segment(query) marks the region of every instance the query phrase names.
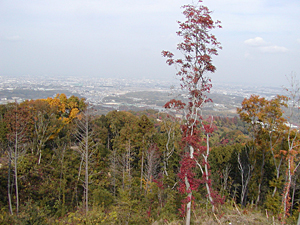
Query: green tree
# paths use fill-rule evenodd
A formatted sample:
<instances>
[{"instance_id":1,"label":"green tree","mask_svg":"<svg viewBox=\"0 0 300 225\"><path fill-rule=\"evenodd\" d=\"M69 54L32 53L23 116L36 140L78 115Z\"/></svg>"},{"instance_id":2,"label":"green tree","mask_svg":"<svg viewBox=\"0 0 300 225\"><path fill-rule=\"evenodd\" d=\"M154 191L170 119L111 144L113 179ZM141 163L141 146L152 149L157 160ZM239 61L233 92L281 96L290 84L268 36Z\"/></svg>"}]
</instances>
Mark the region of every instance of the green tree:
<instances>
[{"instance_id":1,"label":"green tree","mask_svg":"<svg viewBox=\"0 0 300 225\"><path fill-rule=\"evenodd\" d=\"M141 164L140 181L140 189L142 190L143 179L144 167L144 159L146 151L146 150L150 144L155 131L154 129L154 125L149 119L146 115L142 115L140 119L137 122L137 132L139 140L139 147L140 151L139 152L139 156L141 160Z\"/></svg>"}]
</instances>

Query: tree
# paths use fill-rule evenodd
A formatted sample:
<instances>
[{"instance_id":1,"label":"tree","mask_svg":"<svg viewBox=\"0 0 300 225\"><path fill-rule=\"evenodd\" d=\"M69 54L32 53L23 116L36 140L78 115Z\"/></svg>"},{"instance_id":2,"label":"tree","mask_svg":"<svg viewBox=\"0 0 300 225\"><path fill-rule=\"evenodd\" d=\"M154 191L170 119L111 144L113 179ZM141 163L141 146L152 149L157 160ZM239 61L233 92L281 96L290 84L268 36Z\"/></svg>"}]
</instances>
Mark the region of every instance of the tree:
<instances>
[{"instance_id":1,"label":"tree","mask_svg":"<svg viewBox=\"0 0 300 225\"><path fill-rule=\"evenodd\" d=\"M113 111L108 113L106 117L108 125L109 130L108 135L108 148L112 150L110 158L111 164L110 168L111 174L111 179L114 197L116 197L117 192L118 180L118 175L122 170L127 171L126 168L130 167L131 160L128 159L132 157L133 153L131 149L134 144L132 143L135 138L136 140L136 135L137 117L129 112L119 111ZM120 166L120 158L125 158L126 163ZM122 183L124 183L124 180L122 176ZM127 154L130 150L131 154Z\"/></svg>"},{"instance_id":2,"label":"tree","mask_svg":"<svg viewBox=\"0 0 300 225\"><path fill-rule=\"evenodd\" d=\"M140 152L139 154L141 158L141 164L140 183L140 188L142 191L142 184L144 169L144 159L147 146L148 143L149 145L149 140L153 135L154 131L154 127L153 124L146 115L142 115L140 119L138 120L137 124L138 126L137 131L139 135L140 141Z\"/></svg>"},{"instance_id":3,"label":"tree","mask_svg":"<svg viewBox=\"0 0 300 225\"><path fill-rule=\"evenodd\" d=\"M18 175L18 164L20 160L26 152L26 143L28 136L29 125L30 121L29 112L28 108L20 106L16 101L15 103L8 105L8 109L5 115L5 121L7 128L7 136L9 153L9 166L8 189L8 194L10 211L12 214L11 202L10 189L11 185L10 180L10 176L11 164L14 168L14 182L15 186L16 208L16 213L19 214L19 198Z\"/></svg>"},{"instance_id":4,"label":"tree","mask_svg":"<svg viewBox=\"0 0 300 225\"><path fill-rule=\"evenodd\" d=\"M90 168L91 159L94 154L96 150L96 144L94 139L94 135L95 135L91 125L91 116L90 109L86 109L85 112L82 112L80 117L77 121L78 128L77 137L78 143L79 141L78 148L78 153L79 151L81 157L81 161L79 170L79 174L78 179L79 179L81 171L82 165L84 165L84 177L85 177L83 182L85 198L84 199L85 205L85 209L86 213L87 213L89 209L88 205L89 199L89 183L90 181L89 176L91 175Z\"/></svg>"},{"instance_id":5,"label":"tree","mask_svg":"<svg viewBox=\"0 0 300 225\"><path fill-rule=\"evenodd\" d=\"M260 199L262 185L264 177L265 165L268 160L267 158L270 154L276 170L276 183L280 179L280 175L283 156L280 152L280 147L281 141L286 130L286 120L283 116L283 108L287 106L287 97L278 95L274 98L269 100L263 97L259 97L258 95L251 95L248 100L245 98L242 103L242 107L237 109L238 114L242 120L248 123L251 140L248 144L249 151L249 157L252 169L259 170L256 173L255 182L257 189L256 205ZM274 197L278 187L275 185L272 196Z\"/></svg>"},{"instance_id":6,"label":"tree","mask_svg":"<svg viewBox=\"0 0 300 225\"><path fill-rule=\"evenodd\" d=\"M182 155L181 166L179 176L181 180L180 189L182 193L186 193L187 197L185 201L186 205L183 209L186 213L186 224L190 224L192 196L192 192L198 188L200 181L195 178L194 168L198 165L202 173L204 181L207 185L207 192L209 200L213 206L215 204L210 187L210 182L208 178L209 174L206 167L207 163L201 165L198 161L201 156L205 160L209 153L209 146L202 145L208 142L209 136L212 128L210 124L204 125L201 111L204 104L211 101L206 94L210 91L211 85L212 87L210 78L206 76L206 72L215 72L216 68L212 63L212 56L217 55L218 49L221 49L220 43L210 31L217 27L221 28L220 21L214 22L211 17L211 12L207 7L200 5L202 1L200 0L197 5L183 5L183 13L186 18L185 22L179 22L179 30L176 34L184 40L177 45L177 49L183 54L183 58L174 59L174 54L168 51L163 51L162 55L167 58L167 64L171 65L175 64L178 69L177 75L181 78L181 87L188 92L188 103L186 104L179 100L174 99L165 104L165 107L169 109L183 110L185 115L185 123L182 127L183 135L182 140L185 145L185 150ZM203 165L205 168L203 171Z\"/></svg>"},{"instance_id":7,"label":"tree","mask_svg":"<svg viewBox=\"0 0 300 225\"><path fill-rule=\"evenodd\" d=\"M87 107L87 105L84 98L79 98L75 96L71 96L68 99L66 95L62 93L63 94L57 94L55 98L50 98L49 96L46 100L50 105L52 107L56 108L56 114L65 124L69 123L74 119L75 119L80 112L84 111Z\"/></svg>"},{"instance_id":8,"label":"tree","mask_svg":"<svg viewBox=\"0 0 300 225\"><path fill-rule=\"evenodd\" d=\"M300 120L300 88L299 81L292 74L289 80L290 84L290 88L285 88L289 96L289 119L287 137L288 146L286 151L282 151L283 155L284 154L287 165L286 172L286 178L284 186L283 200L282 201L283 215L284 217L289 215L290 207L291 207L290 200L290 191L292 180L294 176L300 165L300 140L298 127L295 127L292 123L292 121L299 124Z\"/></svg>"},{"instance_id":9,"label":"tree","mask_svg":"<svg viewBox=\"0 0 300 225\"><path fill-rule=\"evenodd\" d=\"M134 161L134 157L135 153L134 150L135 146L136 130L136 125L135 116L131 115L133 117L129 119L120 130L119 135L115 138L113 151L115 159L113 166L115 167L115 169L114 173L119 172L119 174L122 174L122 190L129 190L131 186L132 172L132 162Z\"/></svg>"},{"instance_id":10,"label":"tree","mask_svg":"<svg viewBox=\"0 0 300 225\"><path fill-rule=\"evenodd\" d=\"M165 133L166 137L165 146L163 153L163 174L168 177L169 176L167 168L169 163L169 160L173 154L175 150L175 147L177 143L177 141L180 137L180 126L179 119L169 114L166 114L166 115L162 117L162 122L161 131Z\"/></svg>"},{"instance_id":11,"label":"tree","mask_svg":"<svg viewBox=\"0 0 300 225\"><path fill-rule=\"evenodd\" d=\"M146 162L145 167L144 177L145 177L146 186L145 189L147 194L150 189L151 191L150 186L151 186L154 179L157 178L158 166L159 168L160 160L160 156L158 150L159 150L156 144L151 144L145 153Z\"/></svg>"},{"instance_id":12,"label":"tree","mask_svg":"<svg viewBox=\"0 0 300 225\"><path fill-rule=\"evenodd\" d=\"M59 132L62 129L63 125L62 121L58 119L56 115L57 111L57 107L51 106L48 102L43 99L39 99L37 100L33 100L24 102L23 104L27 105L30 111L32 118L33 124L32 147L32 152L34 152L33 149L36 149L36 153L38 156L38 164L42 163L41 162L42 156L42 151L45 146L46 142L54 138Z\"/></svg>"}]
</instances>

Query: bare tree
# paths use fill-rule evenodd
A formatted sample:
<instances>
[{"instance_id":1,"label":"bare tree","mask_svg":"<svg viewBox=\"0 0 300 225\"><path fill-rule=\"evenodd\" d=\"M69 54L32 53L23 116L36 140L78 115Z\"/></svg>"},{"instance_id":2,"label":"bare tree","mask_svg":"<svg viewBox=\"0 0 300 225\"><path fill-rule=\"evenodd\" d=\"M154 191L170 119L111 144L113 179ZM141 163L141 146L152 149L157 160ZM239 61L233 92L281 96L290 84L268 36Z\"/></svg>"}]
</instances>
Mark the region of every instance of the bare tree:
<instances>
[{"instance_id":1,"label":"bare tree","mask_svg":"<svg viewBox=\"0 0 300 225\"><path fill-rule=\"evenodd\" d=\"M78 131L76 136L78 141L78 146L77 150L80 154L81 158L81 161L79 170L78 179L80 179L80 177L82 166L84 166L84 181L83 179L84 195L85 209L87 214L89 209L88 207L89 181L89 175L90 177L91 173L89 170L89 164L92 163L92 157L96 151L96 147L97 143L96 144L93 138L94 134L91 123L91 117L92 119L91 112L90 114L91 109L87 109L85 112L81 113L81 117L77 120L77 123Z\"/></svg>"},{"instance_id":2,"label":"bare tree","mask_svg":"<svg viewBox=\"0 0 300 225\"><path fill-rule=\"evenodd\" d=\"M47 102L38 100L34 102L33 103L33 107L31 111L31 112L33 116L34 127L33 138L33 144L32 148L36 148L38 156L38 164L42 163L41 162L42 156L42 151L45 146L46 142L51 139L54 135L54 134L58 132L60 128L59 123L58 125L59 120L57 119L53 109L51 109Z\"/></svg>"},{"instance_id":3,"label":"bare tree","mask_svg":"<svg viewBox=\"0 0 300 225\"><path fill-rule=\"evenodd\" d=\"M132 148L131 144L131 140L130 139L126 141L125 147L125 151L120 154L117 156L117 160L119 165L118 167L119 167L122 174L122 188L124 189L129 187L125 187L131 185L131 163L133 160L131 148Z\"/></svg>"},{"instance_id":4,"label":"bare tree","mask_svg":"<svg viewBox=\"0 0 300 225\"><path fill-rule=\"evenodd\" d=\"M241 194L241 205L244 205L246 194L248 187L249 181L250 181L253 168L253 166L252 165L248 163L242 162L241 155L240 153L237 154L238 160L238 169L240 170L241 180L241 189L242 187ZM247 155L246 158L248 158L248 154L245 155Z\"/></svg>"},{"instance_id":5,"label":"bare tree","mask_svg":"<svg viewBox=\"0 0 300 225\"><path fill-rule=\"evenodd\" d=\"M5 116L6 123L8 128L7 141L8 139L8 152L9 164L8 191L8 195L10 211L12 213L11 193L11 189L10 174L11 166L13 166L14 174L15 195L16 199L16 213L19 214L19 199L18 176L18 164L21 159L26 153L26 145L27 147L26 141L28 128L29 118L29 114L27 109L21 106L16 102L8 107L12 107L10 108Z\"/></svg>"},{"instance_id":6,"label":"bare tree","mask_svg":"<svg viewBox=\"0 0 300 225\"><path fill-rule=\"evenodd\" d=\"M146 161L144 175L146 182L146 193L149 189L149 184L150 186L153 180L156 176L157 174L157 170L160 163L160 156L159 158L158 148L156 144L151 144L147 151L145 152L146 154Z\"/></svg>"},{"instance_id":7,"label":"bare tree","mask_svg":"<svg viewBox=\"0 0 300 225\"><path fill-rule=\"evenodd\" d=\"M66 151L68 144L67 142L62 142L64 143L58 143L58 147L54 149L56 156L60 165L60 169L59 188L59 192L58 199L61 209L64 210L65 206L65 195L66 177L65 173L66 173L65 159Z\"/></svg>"},{"instance_id":8,"label":"bare tree","mask_svg":"<svg viewBox=\"0 0 300 225\"><path fill-rule=\"evenodd\" d=\"M163 123L162 130L166 133L167 137L167 142L166 140L165 148L163 152L163 174L167 176L168 176L168 172L167 169L169 160L173 154L175 150L175 145L176 139L180 134L180 126L179 122L176 118L176 117L169 114L167 114L165 118L164 117L162 121Z\"/></svg>"}]
</instances>

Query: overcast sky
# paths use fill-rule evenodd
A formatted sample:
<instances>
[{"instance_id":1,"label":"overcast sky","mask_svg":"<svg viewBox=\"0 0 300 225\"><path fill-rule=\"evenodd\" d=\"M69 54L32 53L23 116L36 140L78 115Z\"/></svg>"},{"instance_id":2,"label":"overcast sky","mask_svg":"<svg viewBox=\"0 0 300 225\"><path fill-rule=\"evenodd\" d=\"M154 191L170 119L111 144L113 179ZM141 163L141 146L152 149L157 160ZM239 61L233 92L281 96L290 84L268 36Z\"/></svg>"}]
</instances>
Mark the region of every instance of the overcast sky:
<instances>
[{"instance_id":1,"label":"overcast sky","mask_svg":"<svg viewBox=\"0 0 300 225\"><path fill-rule=\"evenodd\" d=\"M175 79L175 70L168 66L161 54L162 50L174 51L179 40L176 34L178 27L177 20L183 20L181 5L192 4L193 0L41 0L0 0L0 75L29 75L110 77L125 78L134 78ZM209 7L213 12L212 16L214 20L221 20L223 28L212 31L222 44L223 48L213 60L217 68L216 73L210 75L213 83L229 83L268 84L272 86L281 86L286 80L286 76L293 72L300 75L300 0L204 0L202 4Z\"/></svg>"}]
</instances>

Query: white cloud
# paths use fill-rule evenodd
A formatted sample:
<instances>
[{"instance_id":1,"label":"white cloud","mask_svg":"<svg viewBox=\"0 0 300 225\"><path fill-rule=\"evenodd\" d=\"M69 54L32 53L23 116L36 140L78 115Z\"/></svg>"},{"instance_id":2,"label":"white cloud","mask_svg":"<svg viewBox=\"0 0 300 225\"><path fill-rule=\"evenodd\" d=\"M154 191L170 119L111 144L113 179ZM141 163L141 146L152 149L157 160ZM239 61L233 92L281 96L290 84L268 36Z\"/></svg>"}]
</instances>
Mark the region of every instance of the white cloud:
<instances>
[{"instance_id":1,"label":"white cloud","mask_svg":"<svg viewBox=\"0 0 300 225\"><path fill-rule=\"evenodd\" d=\"M288 51L288 49L284 47L273 45L274 46L269 46L259 47L259 50L264 53L283 53Z\"/></svg>"},{"instance_id":2,"label":"white cloud","mask_svg":"<svg viewBox=\"0 0 300 225\"><path fill-rule=\"evenodd\" d=\"M256 37L253 39L249 39L243 42L246 44L246 45L256 47L265 46L269 44L263 40L264 39L260 37Z\"/></svg>"},{"instance_id":3,"label":"white cloud","mask_svg":"<svg viewBox=\"0 0 300 225\"><path fill-rule=\"evenodd\" d=\"M298 37L297 42L300 43L300 38L299 39Z\"/></svg>"},{"instance_id":4,"label":"white cloud","mask_svg":"<svg viewBox=\"0 0 300 225\"><path fill-rule=\"evenodd\" d=\"M255 38L244 41L245 44L249 46L257 48L260 52L265 53L283 53L288 51L288 49L284 47L275 45L273 45L270 43L266 42L263 38L259 37L255 37Z\"/></svg>"}]
</instances>

